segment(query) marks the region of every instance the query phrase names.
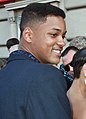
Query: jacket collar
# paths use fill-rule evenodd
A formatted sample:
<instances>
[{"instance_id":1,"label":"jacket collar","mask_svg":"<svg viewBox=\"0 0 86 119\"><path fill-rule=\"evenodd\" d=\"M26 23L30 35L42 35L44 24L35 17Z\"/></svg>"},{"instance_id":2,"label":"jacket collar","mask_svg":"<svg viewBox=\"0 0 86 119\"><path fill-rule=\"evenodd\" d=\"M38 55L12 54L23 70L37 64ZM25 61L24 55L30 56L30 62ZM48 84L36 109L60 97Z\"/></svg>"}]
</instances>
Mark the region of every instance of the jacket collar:
<instances>
[{"instance_id":1,"label":"jacket collar","mask_svg":"<svg viewBox=\"0 0 86 119\"><path fill-rule=\"evenodd\" d=\"M13 52L12 52L9 57L8 60L8 62L6 63L8 63L13 60L25 60L25 59L39 63L41 62L32 55L32 54L27 52L23 50L18 50Z\"/></svg>"}]
</instances>

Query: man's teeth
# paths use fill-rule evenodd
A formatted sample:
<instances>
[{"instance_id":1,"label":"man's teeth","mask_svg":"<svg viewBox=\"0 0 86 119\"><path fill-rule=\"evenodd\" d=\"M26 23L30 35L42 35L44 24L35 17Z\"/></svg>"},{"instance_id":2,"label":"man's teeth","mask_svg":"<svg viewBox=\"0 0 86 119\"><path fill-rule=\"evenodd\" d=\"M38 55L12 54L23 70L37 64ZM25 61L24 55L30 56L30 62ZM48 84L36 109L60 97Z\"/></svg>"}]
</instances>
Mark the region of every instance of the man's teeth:
<instances>
[{"instance_id":1,"label":"man's teeth","mask_svg":"<svg viewBox=\"0 0 86 119\"><path fill-rule=\"evenodd\" d=\"M60 53L60 50L53 50L54 52L59 53Z\"/></svg>"}]
</instances>

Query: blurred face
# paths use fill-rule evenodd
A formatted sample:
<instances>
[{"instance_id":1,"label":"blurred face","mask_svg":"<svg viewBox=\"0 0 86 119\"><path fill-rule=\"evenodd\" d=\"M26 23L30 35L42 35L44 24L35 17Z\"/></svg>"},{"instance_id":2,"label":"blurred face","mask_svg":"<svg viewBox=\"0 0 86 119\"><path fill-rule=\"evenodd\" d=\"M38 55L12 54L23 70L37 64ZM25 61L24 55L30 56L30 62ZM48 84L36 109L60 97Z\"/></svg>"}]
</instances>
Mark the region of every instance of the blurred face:
<instances>
[{"instance_id":1,"label":"blurred face","mask_svg":"<svg viewBox=\"0 0 86 119\"><path fill-rule=\"evenodd\" d=\"M34 24L34 28L30 29L32 30L31 43L29 43L28 51L32 53L40 62L45 63L54 64L58 64L60 59L61 53L62 50L64 45L65 45L64 40L64 39L66 32L66 28L64 19L61 17L49 16L51 17L48 17L46 22L44 23L36 23L39 24L35 26Z\"/></svg>"},{"instance_id":2,"label":"blurred face","mask_svg":"<svg viewBox=\"0 0 86 119\"><path fill-rule=\"evenodd\" d=\"M65 65L69 64L72 60L74 55L76 52L73 50L69 50L69 51L63 58L62 56L62 61L64 65Z\"/></svg>"},{"instance_id":3,"label":"blurred face","mask_svg":"<svg viewBox=\"0 0 86 119\"><path fill-rule=\"evenodd\" d=\"M76 52L73 50L69 50L69 51L62 59L62 61L65 66L68 65L69 67L69 74L73 75L73 67L72 67L69 65L68 64L72 61L73 57Z\"/></svg>"}]
</instances>

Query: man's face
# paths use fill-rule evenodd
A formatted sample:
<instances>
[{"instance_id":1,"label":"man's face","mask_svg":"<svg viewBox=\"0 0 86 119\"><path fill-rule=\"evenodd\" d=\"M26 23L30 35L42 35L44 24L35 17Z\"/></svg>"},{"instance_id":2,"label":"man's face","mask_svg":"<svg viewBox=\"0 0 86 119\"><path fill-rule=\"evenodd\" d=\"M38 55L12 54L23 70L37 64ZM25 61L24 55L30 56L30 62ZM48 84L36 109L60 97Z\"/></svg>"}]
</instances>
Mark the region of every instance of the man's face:
<instances>
[{"instance_id":1,"label":"man's face","mask_svg":"<svg viewBox=\"0 0 86 119\"><path fill-rule=\"evenodd\" d=\"M41 25L36 25L34 29L32 28L33 35L31 41L32 39L32 41L29 48L30 51L40 62L45 63L54 64L58 64L60 60L61 52L63 48L64 44L65 46L64 39L66 32L66 27L64 19L62 17L50 16L48 18L47 16L47 21L44 23L39 24Z\"/></svg>"}]
</instances>

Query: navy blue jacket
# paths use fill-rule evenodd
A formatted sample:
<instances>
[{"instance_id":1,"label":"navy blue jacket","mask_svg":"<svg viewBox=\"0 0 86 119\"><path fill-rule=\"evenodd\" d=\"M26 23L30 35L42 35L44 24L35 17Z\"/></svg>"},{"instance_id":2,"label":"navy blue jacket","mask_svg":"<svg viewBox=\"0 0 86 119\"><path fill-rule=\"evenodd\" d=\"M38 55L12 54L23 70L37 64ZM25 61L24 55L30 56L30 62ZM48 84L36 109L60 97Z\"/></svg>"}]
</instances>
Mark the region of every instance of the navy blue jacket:
<instances>
[{"instance_id":1,"label":"navy blue jacket","mask_svg":"<svg viewBox=\"0 0 86 119\"><path fill-rule=\"evenodd\" d=\"M8 59L8 63L7 64L0 72L0 119L71 119L71 112L69 102L66 95L67 88L65 80L60 70L50 65L40 63L39 61L32 56L30 57L24 53L19 53L16 51L17 52L13 52Z\"/></svg>"}]
</instances>

